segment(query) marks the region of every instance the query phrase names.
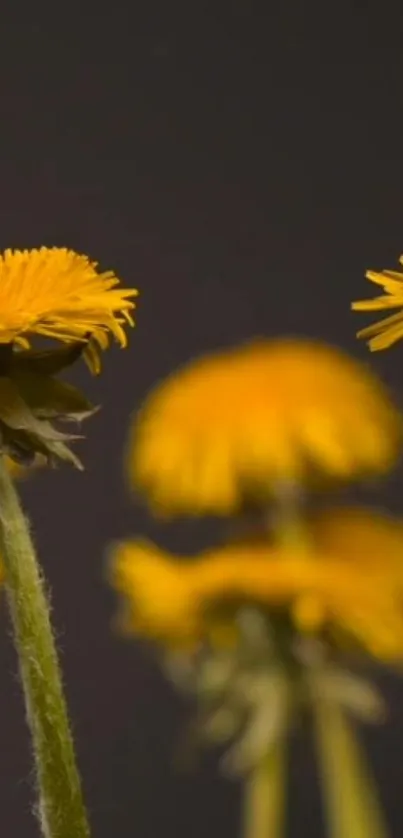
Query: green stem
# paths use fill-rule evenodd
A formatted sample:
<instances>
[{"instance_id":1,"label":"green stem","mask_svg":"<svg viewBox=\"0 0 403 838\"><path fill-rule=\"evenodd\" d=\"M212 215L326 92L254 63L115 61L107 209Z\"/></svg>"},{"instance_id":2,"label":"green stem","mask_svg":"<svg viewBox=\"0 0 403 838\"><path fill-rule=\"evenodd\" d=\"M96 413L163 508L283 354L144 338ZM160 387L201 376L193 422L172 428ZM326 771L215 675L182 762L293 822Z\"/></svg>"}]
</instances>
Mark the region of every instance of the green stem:
<instances>
[{"instance_id":1,"label":"green stem","mask_svg":"<svg viewBox=\"0 0 403 838\"><path fill-rule=\"evenodd\" d=\"M278 838L282 834L284 810L284 788L285 746L284 737L281 737L278 742L274 744L270 752L264 760L253 769L247 781L245 792L244 807L244 817L243 838Z\"/></svg>"},{"instance_id":2,"label":"green stem","mask_svg":"<svg viewBox=\"0 0 403 838\"><path fill-rule=\"evenodd\" d=\"M89 838L89 828L83 802L80 781L76 766L73 743L70 731L57 654L53 637L46 594L29 531L29 527L21 508L18 496L4 462L4 457L0 457L0 552L5 571L5 586L12 622L14 639L17 650L28 724L32 735L37 778L38 814L44 838Z\"/></svg>"},{"instance_id":3,"label":"green stem","mask_svg":"<svg viewBox=\"0 0 403 838\"><path fill-rule=\"evenodd\" d=\"M296 550L300 553L310 548L310 538L302 506L302 499L299 487L293 484L277 486L276 502L277 501L275 524L275 533L278 544L282 547L287 549Z\"/></svg>"},{"instance_id":4,"label":"green stem","mask_svg":"<svg viewBox=\"0 0 403 838\"><path fill-rule=\"evenodd\" d=\"M387 833L378 799L378 795L365 758L344 712L336 702L318 698L315 707L315 717L322 778L324 789L326 814L331 838L386 838Z\"/></svg>"}]
</instances>

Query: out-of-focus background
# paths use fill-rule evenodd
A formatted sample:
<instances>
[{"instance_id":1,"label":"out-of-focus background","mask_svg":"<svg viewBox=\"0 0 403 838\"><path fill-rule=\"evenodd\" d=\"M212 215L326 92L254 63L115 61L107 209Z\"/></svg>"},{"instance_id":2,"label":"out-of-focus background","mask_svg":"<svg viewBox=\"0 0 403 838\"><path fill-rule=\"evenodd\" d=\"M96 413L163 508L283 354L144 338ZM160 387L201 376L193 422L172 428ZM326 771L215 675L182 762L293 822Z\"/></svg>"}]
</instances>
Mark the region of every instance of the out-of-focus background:
<instances>
[{"instance_id":1,"label":"out-of-focus background","mask_svg":"<svg viewBox=\"0 0 403 838\"><path fill-rule=\"evenodd\" d=\"M350 301L374 293L364 279L365 268L394 268L403 249L403 69L402 20L399 2L278 3L230 2L151 2L136 4L7 4L1 14L0 83L0 248L60 245L86 253L141 290L137 326L126 352L117 349L106 355L103 377L92 381L84 368L74 376L104 408L85 427L88 437L79 447L88 468L83 475L66 469L38 475L22 488L50 586L70 705L95 838L207 838L236 836L241 787L219 779L215 757L207 756L190 774L176 774L171 763L187 710L160 674L156 661L144 645L115 638L109 625L117 605L103 578L107 543L130 534L147 534L172 550L193 552L213 540L219 524L212 522L156 525L126 490L122 473L122 457L129 416L156 380L196 354L258 335L301 334L327 339L369 360L368 350L357 342L353 333L370 319L349 311ZM4 600L0 607L0 832L11 838L35 838L36 828L31 816L31 759ZM394 837L402 834L403 685L387 674L382 679L391 707L389 726L366 734ZM310 749L302 733L294 748L290 836L321 836L319 796ZM403 343L371 360L403 405ZM371 487L370 500L403 513L402 470L381 487Z\"/></svg>"}]
</instances>

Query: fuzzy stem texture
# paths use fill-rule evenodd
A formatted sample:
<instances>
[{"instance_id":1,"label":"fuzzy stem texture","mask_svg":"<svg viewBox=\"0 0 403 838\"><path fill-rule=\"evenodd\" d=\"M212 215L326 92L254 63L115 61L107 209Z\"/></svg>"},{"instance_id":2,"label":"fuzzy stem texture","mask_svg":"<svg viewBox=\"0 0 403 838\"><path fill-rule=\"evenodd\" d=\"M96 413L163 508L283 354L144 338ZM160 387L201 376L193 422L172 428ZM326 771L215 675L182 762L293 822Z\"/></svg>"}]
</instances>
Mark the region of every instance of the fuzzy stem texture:
<instances>
[{"instance_id":1,"label":"fuzzy stem texture","mask_svg":"<svg viewBox=\"0 0 403 838\"><path fill-rule=\"evenodd\" d=\"M0 457L0 552L5 572L5 586L12 623L14 640L17 652L28 723L32 736L37 782L38 816L44 838L89 838L90 833L82 796L80 779L78 774L55 644L53 636L45 587L37 561L29 530L18 496L4 461L4 457Z\"/></svg>"},{"instance_id":2,"label":"fuzzy stem texture","mask_svg":"<svg viewBox=\"0 0 403 838\"><path fill-rule=\"evenodd\" d=\"M274 744L269 754L252 771L246 783L244 803L244 818L242 838L280 838L283 831L285 779L284 775L285 749L284 737L280 737L279 741Z\"/></svg>"}]
</instances>

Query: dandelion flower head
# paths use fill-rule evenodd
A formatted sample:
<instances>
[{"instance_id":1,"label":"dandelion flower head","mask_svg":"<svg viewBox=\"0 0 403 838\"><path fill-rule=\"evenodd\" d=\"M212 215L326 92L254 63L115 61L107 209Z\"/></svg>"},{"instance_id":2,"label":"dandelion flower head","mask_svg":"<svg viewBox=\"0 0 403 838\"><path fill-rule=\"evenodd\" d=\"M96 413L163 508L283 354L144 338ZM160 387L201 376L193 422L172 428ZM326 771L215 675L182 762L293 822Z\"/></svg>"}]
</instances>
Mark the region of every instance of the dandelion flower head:
<instances>
[{"instance_id":1,"label":"dandelion flower head","mask_svg":"<svg viewBox=\"0 0 403 838\"><path fill-rule=\"evenodd\" d=\"M81 463L66 443L77 438L77 434L63 432L54 426L54 420L81 422L96 410L80 391L57 377L59 372L74 363L82 355L93 373L97 374L101 369L100 353L108 347L111 335L123 348L127 342L125 326L133 325L132 312L136 290L118 288L119 281L111 271L99 273L95 262L66 248L43 248L30 250L6 250L0 257L0 453L8 455L16 462L25 466L40 458L52 464L65 459L81 469ZM36 335L58 341L61 346L39 349L30 346L31 337Z\"/></svg>"},{"instance_id":2,"label":"dandelion flower head","mask_svg":"<svg viewBox=\"0 0 403 838\"><path fill-rule=\"evenodd\" d=\"M392 465L400 444L401 420L377 378L364 366L332 347L314 341L295 339L263 340L196 360L161 383L146 401L138 419L134 418L127 456L129 477L133 485L144 489L156 511L166 513L229 513L236 510L247 493L266 497L274 486L307 480L315 472L342 479L386 471Z\"/></svg>"},{"instance_id":3,"label":"dandelion flower head","mask_svg":"<svg viewBox=\"0 0 403 838\"><path fill-rule=\"evenodd\" d=\"M357 301L352 303L352 309L360 311L379 311L398 308L397 312L369 326L362 329L357 333L357 337L367 340L372 351L381 350L388 348L397 341L403 338L403 272L387 270L380 272L370 270L366 272L366 278L378 285L383 287L385 294L371 299ZM403 265L403 255L398 261Z\"/></svg>"},{"instance_id":4,"label":"dandelion flower head","mask_svg":"<svg viewBox=\"0 0 403 838\"><path fill-rule=\"evenodd\" d=\"M211 631L214 616L226 602L241 602L262 607L271 617L281 610L289 614L297 632L319 634L325 629L333 634L336 642L342 639L381 661L402 661L403 654L403 524L380 514L358 509L326 511L312 520L310 530L312 548L308 554L295 548L274 545L267 542L224 546L187 560L165 554L151 544L124 542L115 548L111 565L111 582L123 597L122 626L126 632L152 638L169 647L196 645Z\"/></svg>"},{"instance_id":5,"label":"dandelion flower head","mask_svg":"<svg viewBox=\"0 0 403 838\"><path fill-rule=\"evenodd\" d=\"M28 335L36 334L64 342L82 341L88 343L89 336L101 348L107 348L109 334L113 335L121 346L126 346L127 341L124 324L134 325L131 314L134 304L131 298L137 295L137 290L117 288L119 281L112 271L98 272L96 262L65 248L41 248L31 250L6 250L0 257L0 343L16 343L27 346Z\"/></svg>"}]
</instances>

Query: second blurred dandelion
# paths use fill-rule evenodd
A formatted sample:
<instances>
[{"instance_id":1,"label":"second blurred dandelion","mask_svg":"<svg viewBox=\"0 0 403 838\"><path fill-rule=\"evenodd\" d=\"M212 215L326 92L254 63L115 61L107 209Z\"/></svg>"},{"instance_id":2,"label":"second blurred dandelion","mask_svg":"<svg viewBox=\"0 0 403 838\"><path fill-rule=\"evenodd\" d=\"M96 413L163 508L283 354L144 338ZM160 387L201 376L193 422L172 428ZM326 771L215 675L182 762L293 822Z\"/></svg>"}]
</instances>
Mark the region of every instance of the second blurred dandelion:
<instances>
[{"instance_id":1,"label":"second blurred dandelion","mask_svg":"<svg viewBox=\"0 0 403 838\"><path fill-rule=\"evenodd\" d=\"M311 549L286 548L274 539L233 544L187 559L167 555L147 543L123 542L114 549L110 571L112 585L121 593L123 605L118 623L125 633L148 638L159 646L167 673L177 686L190 692L197 698L198 716L192 728L197 741L228 745L224 759L225 770L243 775L252 792L246 795L246 838L281 835L284 812L279 808L284 790L283 755L291 731L308 714L315 720L320 757L327 762L323 778L325 794L329 796L327 812L331 834L339 838L351 833L360 838L378 838L385 834L375 789L367 775L367 767L348 726L348 714L370 723L384 720L385 704L372 684L353 672L356 666L371 661L401 664L403 657L403 522L355 508L328 510L306 522ZM263 804L264 820L261 832L256 832L256 806L261 818Z\"/></svg>"},{"instance_id":2,"label":"second blurred dandelion","mask_svg":"<svg viewBox=\"0 0 403 838\"><path fill-rule=\"evenodd\" d=\"M403 656L403 523L381 515L354 508L330 510L305 522L311 545L305 551L264 539L221 547L188 561L168 556L147 543L123 542L115 549L112 580L117 589L123 593L125 605L120 624L125 631L147 635L175 648L196 646L205 639L220 614L219 603L224 615L227 606L253 603L269 610L274 615L288 614L295 631L321 636L324 631L333 645L340 641L343 648L360 649L384 661L401 661Z\"/></svg>"},{"instance_id":3,"label":"second blurred dandelion","mask_svg":"<svg viewBox=\"0 0 403 838\"><path fill-rule=\"evenodd\" d=\"M246 497L261 503L267 502L282 484L311 483L318 474L331 479L349 479L387 471L394 462L401 439L402 423L383 386L369 370L336 349L313 341L292 339L257 342L195 361L157 387L147 400L138 420L134 419L127 457L129 480L145 492L155 510L164 514L185 513L233 513L240 508Z\"/></svg>"}]
</instances>

